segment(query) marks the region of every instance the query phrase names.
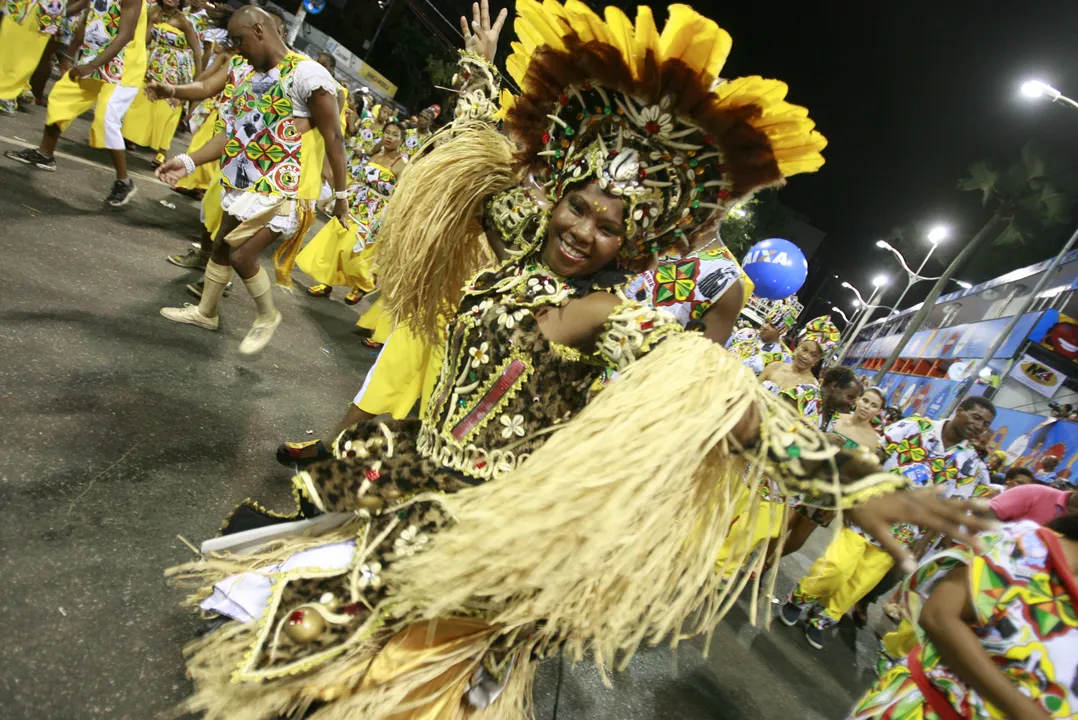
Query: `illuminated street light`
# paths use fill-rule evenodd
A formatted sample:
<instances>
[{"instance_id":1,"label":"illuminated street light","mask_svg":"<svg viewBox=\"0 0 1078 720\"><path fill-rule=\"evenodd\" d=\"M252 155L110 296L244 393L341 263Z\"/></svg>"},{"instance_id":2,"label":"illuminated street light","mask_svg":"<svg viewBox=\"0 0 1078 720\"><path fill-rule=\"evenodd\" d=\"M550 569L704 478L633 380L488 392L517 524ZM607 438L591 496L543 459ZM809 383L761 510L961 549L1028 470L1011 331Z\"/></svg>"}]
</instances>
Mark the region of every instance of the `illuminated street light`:
<instances>
[{"instance_id":1,"label":"illuminated street light","mask_svg":"<svg viewBox=\"0 0 1078 720\"><path fill-rule=\"evenodd\" d=\"M872 284L877 288L884 286L888 283L888 279L886 275L881 274L872 279Z\"/></svg>"},{"instance_id":2,"label":"illuminated street light","mask_svg":"<svg viewBox=\"0 0 1078 720\"><path fill-rule=\"evenodd\" d=\"M954 280L955 283L959 285L963 289L967 290L973 287L971 283L959 280Z\"/></svg>"},{"instance_id":3,"label":"illuminated street light","mask_svg":"<svg viewBox=\"0 0 1078 720\"><path fill-rule=\"evenodd\" d=\"M850 318L846 314L841 308L834 304L829 302L828 304L830 308L839 314L849 326L850 322Z\"/></svg>"},{"instance_id":4,"label":"illuminated street light","mask_svg":"<svg viewBox=\"0 0 1078 720\"><path fill-rule=\"evenodd\" d=\"M1029 80L1022 84L1020 89L1022 94L1028 98L1035 99L1046 97L1054 102L1063 102L1075 108L1078 108L1078 103L1064 95L1060 91L1044 82L1039 80Z\"/></svg>"},{"instance_id":5,"label":"illuminated street light","mask_svg":"<svg viewBox=\"0 0 1078 720\"><path fill-rule=\"evenodd\" d=\"M934 246L949 237L950 232L948 228L944 226L935 226L930 229L927 235L927 239Z\"/></svg>"}]
</instances>

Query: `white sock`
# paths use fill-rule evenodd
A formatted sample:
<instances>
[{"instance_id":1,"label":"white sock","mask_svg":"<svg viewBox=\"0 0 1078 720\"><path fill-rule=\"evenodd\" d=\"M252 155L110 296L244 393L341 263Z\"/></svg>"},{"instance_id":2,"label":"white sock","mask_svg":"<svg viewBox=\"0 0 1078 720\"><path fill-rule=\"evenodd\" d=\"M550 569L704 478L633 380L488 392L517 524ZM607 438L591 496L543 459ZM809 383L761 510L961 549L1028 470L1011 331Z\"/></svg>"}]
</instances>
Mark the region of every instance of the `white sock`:
<instances>
[{"instance_id":1,"label":"white sock","mask_svg":"<svg viewBox=\"0 0 1078 720\"><path fill-rule=\"evenodd\" d=\"M207 264L204 276L204 285L202 295L198 307L199 311L203 316L211 318L217 316L217 308L225 288L231 277L232 269L229 265L221 265L210 259Z\"/></svg>"},{"instance_id":2,"label":"white sock","mask_svg":"<svg viewBox=\"0 0 1078 720\"><path fill-rule=\"evenodd\" d=\"M257 273L252 277L243 281L250 295L256 306L257 313L255 324L267 324L275 317L276 311L272 295L271 281L268 274L264 268L260 267Z\"/></svg>"}]
</instances>

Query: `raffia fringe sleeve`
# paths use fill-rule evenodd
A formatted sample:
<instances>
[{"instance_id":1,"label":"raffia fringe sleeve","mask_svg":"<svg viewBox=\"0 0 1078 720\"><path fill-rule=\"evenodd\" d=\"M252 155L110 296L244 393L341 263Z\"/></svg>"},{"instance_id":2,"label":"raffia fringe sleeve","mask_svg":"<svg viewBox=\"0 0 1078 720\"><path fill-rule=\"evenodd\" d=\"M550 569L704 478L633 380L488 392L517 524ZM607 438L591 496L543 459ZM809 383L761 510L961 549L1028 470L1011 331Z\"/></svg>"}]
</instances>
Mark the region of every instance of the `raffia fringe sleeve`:
<instances>
[{"instance_id":1,"label":"raffia fringe sleeve","mask_svg":"<svg viewBox=\"0 0 1078 720\"><path fill-rule=\"evenodd\" d=\"M499 83L499 76L496 68L477 53L461 50L458 65L458 73L454 78L454 86L459 86L459 94L455 109L454 122L459 120L471 122L493 122L498 111Z\"/></svg>"},{"instance_id":2,"label":"raffia fringe sleeve","mask_svg":"<svg viewBox=\"0 0 1078 720\"><path fill-rule=\"evenodd\" d=\"M460 521L442 533L429 551L399 564L393 571L399 609L417 618L445 617L482 607L492 623L507 628L535 628L528 644L541 656L562 647L575 659L589 654L601 668L611 661L623 666L642 643L677 642L689 635L711 632L749 580L726 584L714 565L733 523L737 497L758 487L765 472L809 491L817 485L795 476L799 467L788 458L804 445L826 459L817 469L818 482L842 507L886 489L894 489L894 478L880 472L854 485L852 495L839 483L835 453L822 435L802 428L794 412L769 394L737 358L697 333L668 331L669 336L624 371L620 378L506 478L444 498L448 509ZM734 438L745 417L758 417L763 441L744 449ZM631 353L650 343L616 321ZM744 564L749 549L730 561Z\"/></svg>"}]
</instances>

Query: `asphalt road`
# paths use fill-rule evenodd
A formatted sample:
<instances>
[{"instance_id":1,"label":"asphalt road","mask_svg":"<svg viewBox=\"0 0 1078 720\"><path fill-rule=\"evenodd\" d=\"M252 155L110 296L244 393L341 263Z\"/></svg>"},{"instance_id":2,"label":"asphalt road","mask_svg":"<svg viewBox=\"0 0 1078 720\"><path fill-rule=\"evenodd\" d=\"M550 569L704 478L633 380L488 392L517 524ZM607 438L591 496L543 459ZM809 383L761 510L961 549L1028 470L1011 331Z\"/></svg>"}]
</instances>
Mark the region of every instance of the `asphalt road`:
<instances>
[{"instance_id":1,"label":"asphalt road","mask_svg":"<svg viewBox=\"0 0 1078 720\"><path fill-rule=\"evenodd\" d=\"M0 655L0 716L12 720L151 719L174 706L188 692L179 649L194 633L197 620L179 608L180 593L165 586L161 570L192 557L178 535L197 541L212 535L234 504L248 496L286 508L289 473L274 462L273 449L283 439L302 439L334 425L374 358L351 331L357 311L336 301L274 291L285 320L267 351L248 359L236 350L255 313L241 286L222 306L222 327L217 333L171 323L158 316L158 308L191 300L182 287L197 277L165 262L165 255L183 251L199 232L198 205L153 180L148 154L131 154L130 163L139 191L125 211L110 211L102 205L113 178L106 154L86 147L88 123L82 118L67 133L58 150L58 172L47 173L0 158L0 616L5 630ZM822 653L810 649L799 632L779 625L764 633L749 625L744 601L717 632L707 659L696 642L642 653L605 689L592 666L564 666L558 692L558 662L543 665L537 689L539 719L555 717L605 720L794 718L839 720L869 683L876 642L873 632L843 627ZM34 108L13 118L0 118L0 152L37 142L45 109ZM783 560L779 590L785 593L825 546L827 533L818 532L802 552Z\"/></svg>"}]
</instances>

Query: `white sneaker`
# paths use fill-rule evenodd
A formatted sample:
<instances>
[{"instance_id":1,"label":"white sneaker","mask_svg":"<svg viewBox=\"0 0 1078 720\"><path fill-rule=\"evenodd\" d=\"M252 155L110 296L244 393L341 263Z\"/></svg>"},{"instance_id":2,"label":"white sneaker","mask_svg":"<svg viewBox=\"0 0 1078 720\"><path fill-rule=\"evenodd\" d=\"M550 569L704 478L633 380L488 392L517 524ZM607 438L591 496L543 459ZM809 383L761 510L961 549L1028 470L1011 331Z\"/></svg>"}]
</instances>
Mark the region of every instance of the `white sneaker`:
<instances>
[{"instance_id":1,"label":"white sneaker","mask_svg":"<svg viewBox=\"0 0 1078 720\"><path fill-rule=\"evenodd\" d=\"M279 311L275 311L275 316L270 322L261 324L256 321L240 345L239 350L241 354L251 355L260 352L269 342L283 318Z\"/></svg>"},{"instance_id":2,"label":"white sneaker","mask_svg":"<svg viewBox=\"0 0 1078 720\"><path fill-rule=\"evenodd\" d=\"M171 321L195 325L210 330L217 330L219 325L219 317L215 316L211 318L203 315L198 311L198 306L186 302L182 308L174 308L170 307L161 309L160 314Z\"/></svg>"}]
</instances>

